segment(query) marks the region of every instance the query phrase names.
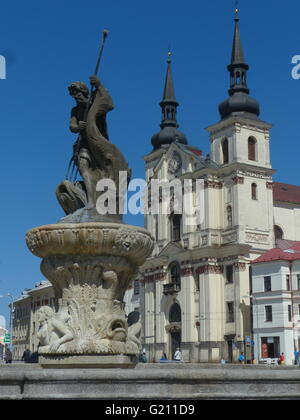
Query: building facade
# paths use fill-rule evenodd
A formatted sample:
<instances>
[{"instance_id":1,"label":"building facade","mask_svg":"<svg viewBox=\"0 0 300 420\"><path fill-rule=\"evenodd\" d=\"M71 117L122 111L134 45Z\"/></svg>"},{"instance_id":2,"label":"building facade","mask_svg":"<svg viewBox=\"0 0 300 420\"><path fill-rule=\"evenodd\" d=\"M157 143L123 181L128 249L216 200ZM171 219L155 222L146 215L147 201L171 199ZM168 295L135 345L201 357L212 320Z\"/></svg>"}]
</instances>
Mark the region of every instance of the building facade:
<instances>
[{"instance_id":1,"label":"building facade","mask_svg":"<svg viewBox=\"0 0 300 420\"><path fill-rule=\"evenodd\" d=\"M259 361L269 359L278 359L281 354L284 353L286 364L290 365L294 363L294 351L299 350L300 338L300 242L280 241L278 247L267 252L257 259L252 264L253 310L253 327L255 346L255 358Z\"/></svg>"},{"instance_id":2,"label":"building facade","mask_svg":"<svg viewBox=\"0 0 300 420\"><path fill-rule=\"evenodd\" d=\"M32 352L36 351L38 347L38 341L36 335L39 325L37 317L37 310L42 306L49 306L54 308L56 304L53 288L49 281L43 281L36 284L34 289L28 289L23 293L21 297L14 302L13 336L14 337L13 344L13 356L14 360L21 360L24 350L28 349Z\"/></svg>"},{"instance_id":3,"label":"building facade","mask_svg":"<svg viewBox=\"0 0 300 420\"><path fill-rule=\"evenodd\" d=\"M144 323L144 343L152 361L159 360L163 351L172 358L177 347L181 347L184 360L194 362L218 362L222 357L229 362L236 361L240 352L245 351L247 361L251 361L253 354L250 337L252 332L250 296L251 292L251 261L275 246L276 240L285 237L291 239L299 238L299 218L300 188L272 182L274 173L270 160L270 131L272 125L260 119L260 107L258 102L249 96L247 81L249 66L245 63L239 28L239 19L236 13L231 63L228 67L230 78L229 98L219 106L221 120L207 128L209 134L210 154L204 157L199 147L189 146L186 136L178 130L177 113L178 102L176 101L169 57L163 99L160 105L162 109L161 131L152 138L153 151L144 157L146 168L146 180L150 190L155 180L167 181L170 188L169 200L162 187L153 212L153 200L149 198L149 211L145 221L146 227L155 238L156 244L153 254L142 268L140 306ZM185 180L190 181L190 193L187 199L187 208L195 205L200 197L196 187L197 181L202 181L201 202L198 206L202 215L191 222L190 212L178 214L175 203Z\"/></svg>"},{"instance_id":4,"label":"building facade","mask_svg":"<svg viewBox=\"0 0 300 420\"><path fill-rule=\"evenodd\" d=\"M4 338L6 334L8 331L7 329L0 325L0 362L4 360L5 352L5 347Z\"/></svg>"}]
</instances>

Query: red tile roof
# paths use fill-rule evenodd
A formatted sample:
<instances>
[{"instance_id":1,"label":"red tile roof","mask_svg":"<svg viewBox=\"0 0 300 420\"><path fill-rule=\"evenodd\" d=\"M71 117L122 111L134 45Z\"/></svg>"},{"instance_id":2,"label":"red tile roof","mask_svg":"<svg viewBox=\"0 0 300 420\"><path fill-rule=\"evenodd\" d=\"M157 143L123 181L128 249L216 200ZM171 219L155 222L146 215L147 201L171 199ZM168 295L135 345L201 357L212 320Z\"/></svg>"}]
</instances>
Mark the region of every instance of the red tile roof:
<instances>
[{"instance_id":1,"label":"red tile roof","mask_svg":"<svg viewBox=\"0 0 300 420\"><path fill-rule=\"evenodd\" d=\"M274 261L291 261L300 260L300 242L292 241L285 241L283 240L278 243L279 247L272 249L268 251L252 262L252 264Z\"/></svg>"},{"instance_id":2,"label":"red tile roof","mask_svg":"<svg viewBox=\"0 0 300 420\"><path fill-rule=\"evenodd\" d=\"M202 151L194 147L187 146L188 150L190 150L190 151L198 156L202 156Z\"/></svg>"},{"instance_id":3,"label":"red tile roof","mask_svg":"<svg viewBox=\"0 0 300 420\"><path fill-rule=\"evenodd\" d=\"M300 204L300 186L298 186L287 184L276 182L274 182L273 194L274 200L274 201L285 202L296 204Z\"/></svg>"}]
</instances>

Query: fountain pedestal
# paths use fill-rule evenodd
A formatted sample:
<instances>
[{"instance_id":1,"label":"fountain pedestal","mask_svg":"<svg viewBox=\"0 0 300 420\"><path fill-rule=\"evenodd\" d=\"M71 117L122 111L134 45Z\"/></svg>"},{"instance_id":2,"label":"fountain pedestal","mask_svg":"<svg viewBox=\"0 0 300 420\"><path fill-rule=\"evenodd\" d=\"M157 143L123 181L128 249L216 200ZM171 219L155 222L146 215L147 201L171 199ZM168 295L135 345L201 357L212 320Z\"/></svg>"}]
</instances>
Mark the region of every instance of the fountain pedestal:
<instances>
[{"instance_id":1,"label":"fountain pedestal","mask_svg":"<svg viewBox=\"0 0 300 420\"><path fill-rule=\"evenodd\" d=\"M55 310L46 305L38 310L38 318L40 325L37 335L40 343L39 351L41 364L46 367L135 367L141 347L139 339L142 324L137 323L129 328L126 319L123 300L125 294L137 272L139 266L143 264L153 249L153 239L145 229L116 223L103 223L60 224L48 225L33 229L27 233L26 241L31 252L42 259L41 271L53 286L57 300L57 306Z\"/></svg>"}]
</instances>

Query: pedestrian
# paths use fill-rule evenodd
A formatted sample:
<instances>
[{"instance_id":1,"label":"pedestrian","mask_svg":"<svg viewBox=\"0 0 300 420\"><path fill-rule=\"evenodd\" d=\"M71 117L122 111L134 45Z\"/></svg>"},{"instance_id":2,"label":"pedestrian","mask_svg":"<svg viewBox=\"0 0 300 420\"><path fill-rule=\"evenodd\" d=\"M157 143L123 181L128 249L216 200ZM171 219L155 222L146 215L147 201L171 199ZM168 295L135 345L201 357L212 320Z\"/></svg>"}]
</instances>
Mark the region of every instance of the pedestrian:
<instances>
[{"instance_id":1,"label":"pedestrian","mask_svg":"<svg viewBox=\"0 0 300 420\"><path fill-rule=\"evenodd\" d=\"M182 354L180 350L180 348L177 348L175 353L174 356L174 360L178 362L181 362L182 360Z\"/></svg>"},{"instance_id":2,"label":"pedestrian","mask_svg":"<svg viewBox=\"0 0 300 420\"><path fill-rule=\"evenodd\" d=\"M294 354L294 362L295 360L294 364L299 366L300 362L299 355L300 357L298 349L295 349Z\"/></svg>"},{"instance_id":3,"label":"pedestrian","mask_svg":"<svg viewBox=\"0 0 300 420\"><path fill-rule=\"evenodd\" d=\"M164 353L163 351L162 356L160 360L161 361L167 361L168 360L167 356L165 352Z\"/></svg>"},{"instance_id":4,"label":"pedestrian","mask_svg":"<svg viewBox=\"0 0 300 420\"><path fill-rule=\"evenodd\" d=\"M240 355L238 360L240 364L244 364L245 360L245 357L243 352L242 351L241 355Z\"/></svg>"},{"instance_id":5,"label":"pedestrian","mask_svg":"<svg viewBox=\"0 0 300 420\"><path fill-rule=\"evenodd\" d=\"M20 359L26 363L29 363L30 362L31 352L29 349L25 349L25 351L23 352L22 359Z\"/></svg>"},{"instance_id":6,"label":"pedestrian","mask_svg":"<svg viewBox=\"0 0 300 420\"><path fill-rule=\"evenodd\" d=\"M38 350L36 351L32 353L31 352L30 358L28 362L29 363L38 363L39 361L39 355Z\"/></svg>"},{"instance_id":7,"label":"pedestrian","mask_svg":"<svg viewBox=\"0 0 300 420\"><path fill-rule=\"evenodd\" d=\"M279 357L280 364L281 366L285 364L285 358L284 353L281 353L280 358Z\"/></svg>"},{"instance_id":8,"label":"pedestrian","mask_svg":"<svg viewBox=\"0 0 300 420\"><path fill-rule=\"evenodd\" d=\"M6 346L5 351L5 363L7 364L11 364L12 362L12 353L8 347L9 346Z\"/></svg>"},{"instance_id":9,"label":"pedestrian","mask_svg":"<svg viewBox=\"0 0 300 420\"><path fill-rule=\"evenodd\" d=\"M146 351L144 348L143 350L139 357L139 362L143 363L147 363Z\"/></svg>"}]
</instances>

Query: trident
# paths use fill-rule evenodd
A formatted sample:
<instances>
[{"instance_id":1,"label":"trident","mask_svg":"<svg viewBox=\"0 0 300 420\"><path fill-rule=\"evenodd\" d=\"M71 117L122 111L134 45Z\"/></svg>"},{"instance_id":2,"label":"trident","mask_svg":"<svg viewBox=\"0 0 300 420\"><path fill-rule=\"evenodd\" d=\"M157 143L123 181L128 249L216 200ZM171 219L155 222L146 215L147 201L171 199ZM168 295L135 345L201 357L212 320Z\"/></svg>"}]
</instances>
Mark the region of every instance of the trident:
<instances>
[{"instance_id":1,"label":"trident","mask_svg":"<svg viewBox=\"0 0 300 420\"><path fill-rule=\"evenodd\" d=\"M101 59L103 54L105 43L106 40L108 36L109 32L108 30L103 30L102 44L101 45L97 61L95 70L94 75L97 75L99 71ZM91 105L92 105L92 102L95 91L94 87L92 87L90 93L85 111L84 117L84 121L86 122L88 113Z\"/></svg>"},{"instance_id":2,"label":"trident","mask_svg":"<svg viewBox=\"0 0 300 420\"><path fill-rule=\"evenodd\" d=\"M67 180L69 177L70 171L72 165L71 178L71 180L74 172L75 164L75 157L79 151L80 145L82 138L81 134L74 146L74 152L70 162L69 165L66 177ZM94 73L94 75L97 75L99 71L101 60L103 53L106 39L107 39L109 32L108 30L103 30L102 42L101 45L96 65ZM83 121L85 122L87 121L88 113L92 104L95 92L95 88L92 85L89 95L87 103L85 110ZM78 168L77 168L74 179L74 181L76 180L78 172Z\"/></svg>"}]
</instances>

